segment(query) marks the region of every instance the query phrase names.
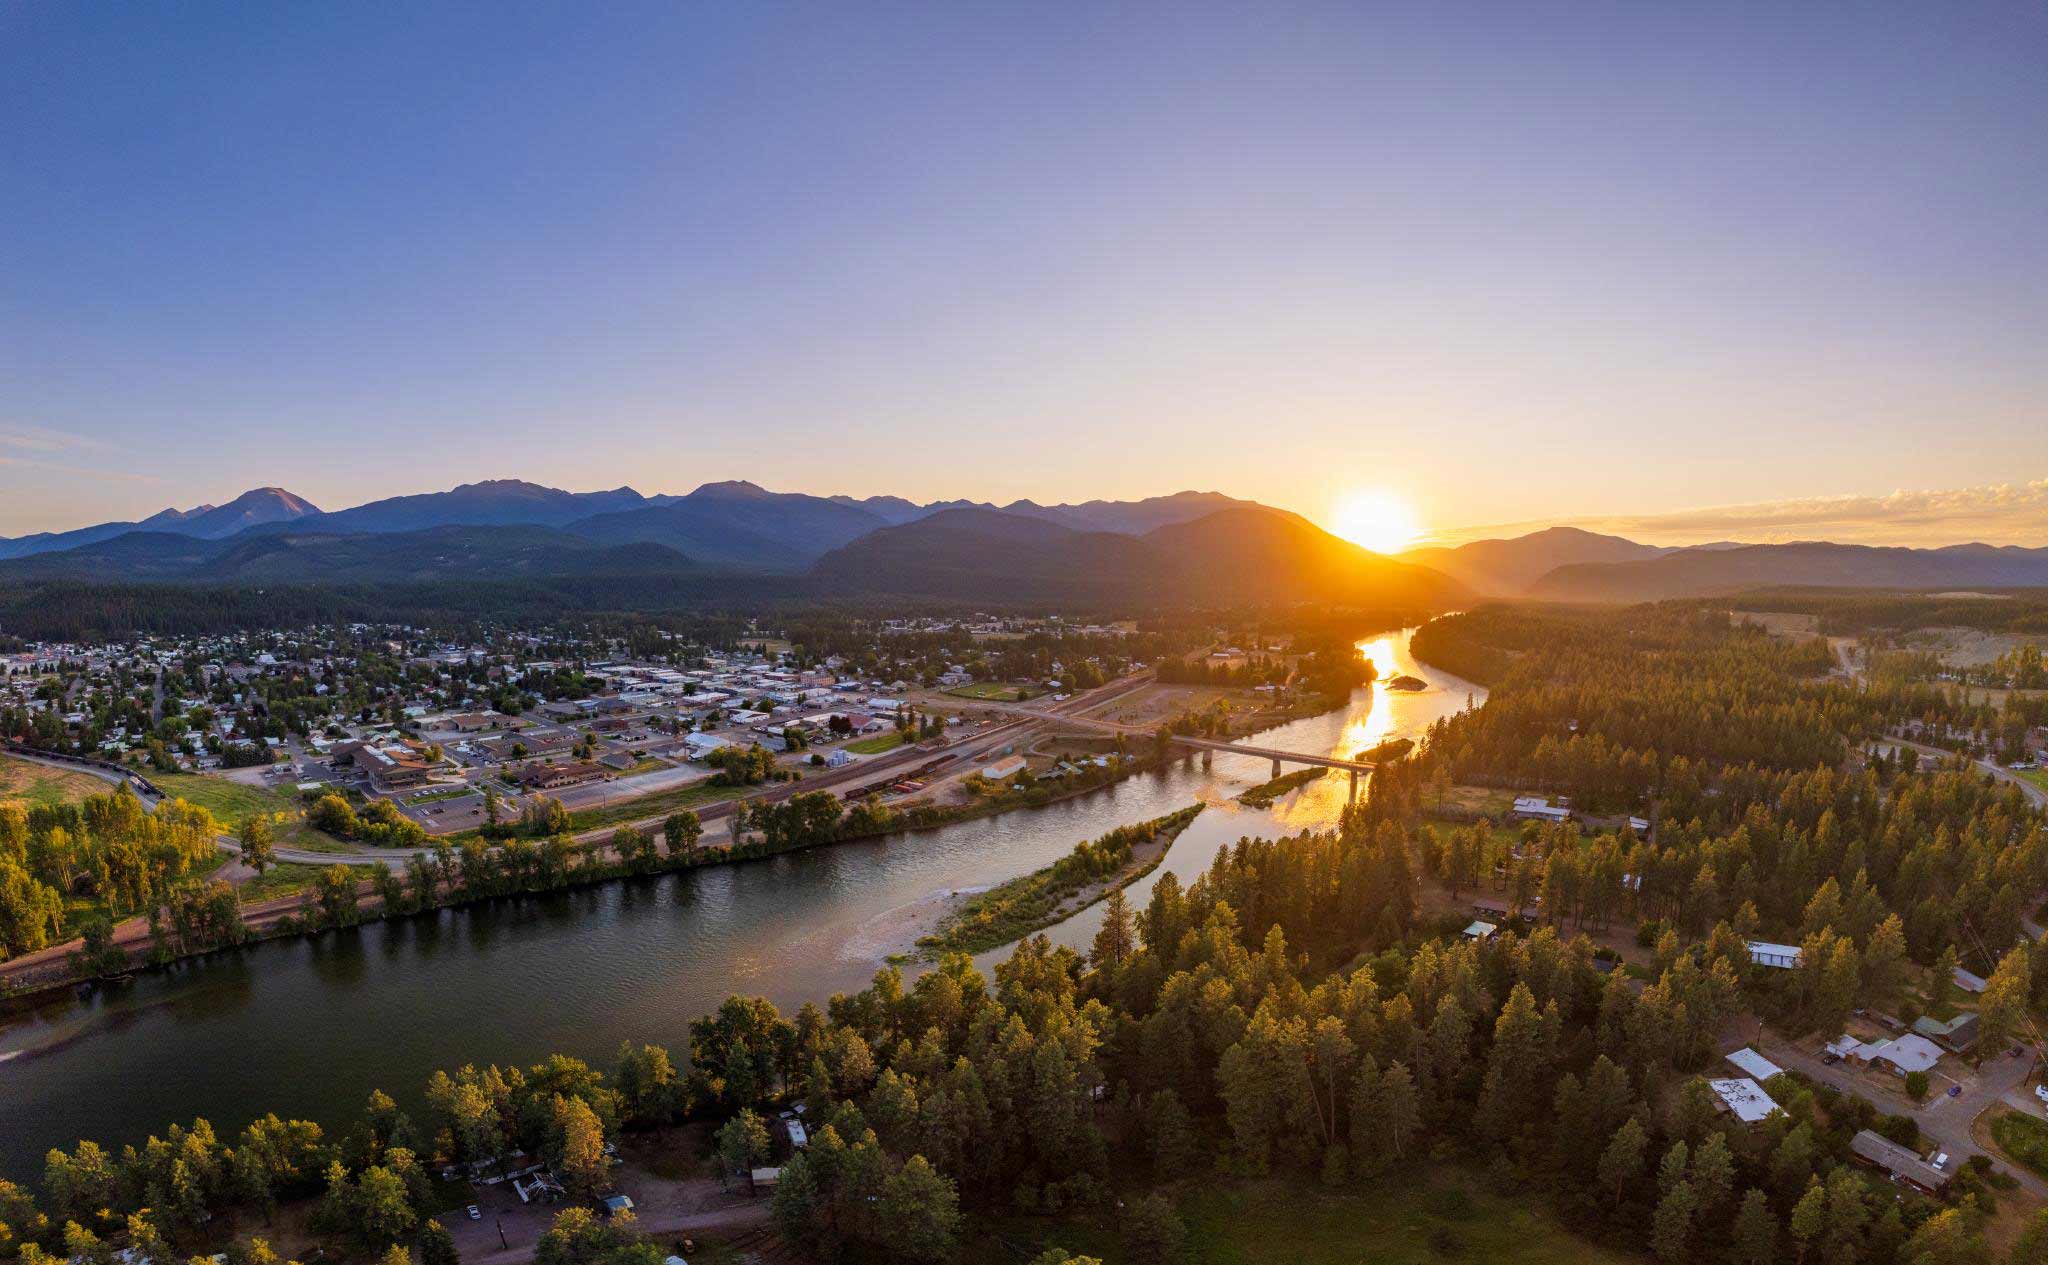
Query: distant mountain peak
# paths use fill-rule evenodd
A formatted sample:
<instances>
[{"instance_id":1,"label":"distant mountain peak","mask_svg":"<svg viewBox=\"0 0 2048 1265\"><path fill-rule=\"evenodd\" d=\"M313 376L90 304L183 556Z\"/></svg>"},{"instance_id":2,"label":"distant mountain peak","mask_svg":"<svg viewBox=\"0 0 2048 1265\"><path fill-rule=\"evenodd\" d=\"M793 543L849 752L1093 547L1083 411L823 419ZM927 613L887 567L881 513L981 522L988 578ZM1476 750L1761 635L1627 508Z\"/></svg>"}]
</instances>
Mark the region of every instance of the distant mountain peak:
<instances>
[{"instance_id":1,"label":"distant mountain peak","mask_svg":"<svg viewBox=\"0 0 2048 1265\"><path fill-rule=\"evenodd\" d=\"M745 480L726 480L702 484L692 492L690 496L765 499L775 495L755 483Z\"/></svg>"}]
</instances>

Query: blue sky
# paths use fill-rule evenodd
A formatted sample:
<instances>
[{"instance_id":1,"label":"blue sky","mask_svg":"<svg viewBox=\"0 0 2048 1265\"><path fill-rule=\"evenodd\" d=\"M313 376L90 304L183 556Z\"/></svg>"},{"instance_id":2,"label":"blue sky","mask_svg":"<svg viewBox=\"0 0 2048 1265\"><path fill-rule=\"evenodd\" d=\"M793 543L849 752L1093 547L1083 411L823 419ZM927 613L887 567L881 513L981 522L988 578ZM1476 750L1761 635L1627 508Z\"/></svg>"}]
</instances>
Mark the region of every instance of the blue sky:
<instances>
[{"instance_id":1,"label":"blue sky","mask_svg":"<svg viewBox=\"0 0 2048 1265\"><path fill-rule=\"evenodd\" d=\"M2048 476L2048 12L2040 4L828 5L559 4L133 5L28 1L0 8L0 531L72 526L279 484L333 507L490 476L668 492L731 476L792 490L1057 501L1214 487L1322 516L1355 489L1389 489L1432 524L1496 523L2026 484ZM2048 544L2048 514L1970 532Z\"/></svg>"}]
</instances>

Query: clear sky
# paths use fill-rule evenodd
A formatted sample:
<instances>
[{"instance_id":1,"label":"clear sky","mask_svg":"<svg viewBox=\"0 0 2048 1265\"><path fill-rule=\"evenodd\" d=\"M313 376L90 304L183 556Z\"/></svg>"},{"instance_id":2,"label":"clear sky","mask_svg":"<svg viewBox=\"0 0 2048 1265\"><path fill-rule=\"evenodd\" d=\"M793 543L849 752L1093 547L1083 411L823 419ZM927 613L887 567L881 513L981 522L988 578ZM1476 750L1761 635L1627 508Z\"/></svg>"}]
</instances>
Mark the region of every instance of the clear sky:
<instances>
[{"instance_id":1,"label":"clear sky","mask_svg":"<svg viewBox=\"0 0 2048 1265\"><path fill-rule=\"evenodd\" d=\"M1056 501L1214 488L1327 517L1355 489L1387 489L1436 527L1969 488L1982 501L2048 476L2048 10L2037 0L1985 3L1158 4L172 3L17 0L0 8L0 533L69 527L281 484L327 507L491 477L669 492L728 477L790 490ZM1971 532L2048 544L2048 513L2028 527Z\"/></svg>"}]
</instances>

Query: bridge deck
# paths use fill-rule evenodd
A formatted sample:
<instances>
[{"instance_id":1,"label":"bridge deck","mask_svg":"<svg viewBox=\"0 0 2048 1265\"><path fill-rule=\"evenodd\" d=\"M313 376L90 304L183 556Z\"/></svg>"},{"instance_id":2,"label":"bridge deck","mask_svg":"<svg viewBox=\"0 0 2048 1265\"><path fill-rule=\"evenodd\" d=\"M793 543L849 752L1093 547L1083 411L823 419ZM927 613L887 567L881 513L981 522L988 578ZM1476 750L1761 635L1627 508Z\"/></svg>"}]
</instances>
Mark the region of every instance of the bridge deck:
<instances>
[{"instance_id":1,"label":"bridge deck","mask_svg":"<svg viewBox=\"0 0 2048 1265\"><path fill-rule=\"evenodd\" d=\"M1202 750L1246 755L1274 761L1346 770L1357 773L1374 771L1375 762L1295 752L1228 741L1173 734L1171 741L1177 744ZM1072 713L1035 709L1012 704L983 704L993 709L1060 724L1067 724L1129 737L1152 738L1155 732L1140 727Z\"/></svg>"}]
</instances>

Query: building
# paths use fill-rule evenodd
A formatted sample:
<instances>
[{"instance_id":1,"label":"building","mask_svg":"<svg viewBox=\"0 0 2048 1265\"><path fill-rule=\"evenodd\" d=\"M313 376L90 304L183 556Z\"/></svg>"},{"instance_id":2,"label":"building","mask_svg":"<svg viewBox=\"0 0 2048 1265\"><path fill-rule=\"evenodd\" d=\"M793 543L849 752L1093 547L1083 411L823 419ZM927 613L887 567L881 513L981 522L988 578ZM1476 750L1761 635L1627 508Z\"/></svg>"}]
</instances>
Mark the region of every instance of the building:
<instances>
[{"instance_id":1,"label":"building","mask_svg":"<svg viewBox=\"0 0 2048 1265\"><path fill-rule=\"evenodd\" d=\"M1015 776L1026 768L1026 760L1022 757L1013 755L997 761L980 769L981 775L995 781L1003 781Z\"/></svg>"},{"instance_id":2,"label":"building","mask_svg":"<svg viewBox=\"0 0 2048 1265\"><path fill-rule=\"evenodd\" d=\"M1709 1080L1707 1084L1718 1100L1721 1108L1733 1115L1745 1125L1761 1122L1780 1110L1756 1080L1748 1077Z\"/></svg>"},{"instance_id":3,"label":"building","mask_svg":"<svg viewBox=\"0 0 2048 1265\"><path fill-rule=\"evenodd\" d=\"M1956 967L1952 976L1954 984L1960 989L1973 995L1983 993L1988 986L1988 981L1981 977L1965 970L1960 967Z\"/></svg>"},{"instance_id":4,"label":"building","mask_svg":"<svg viewBox=\"0 0 2048 1265\"><path fill-rule=\"evenodd\" d=\"M530 764L519 771L517 778L520 784L530 790L547 790L576 785L610 776L609 771L597 764L586 762L572 762L563 764Z\"/></svg>"},{"instance_id":5,"label":"building","mask_svg":"<svg viewBox=\"0 0 2048 1265\"><path fill-rule=\"evenodd\" d=\"M1782 1069L1748 1046L1726 1054L1726 1060L1760 1084L1782 1073Z\"/></svg>"},{"instance_id":6,"label":"building","mask_svg":"<svg viewBox=\"0 0 2048 1265\"><path fill-rule=\"evenodd\" d=\"M1798 946L1759 941L1748 941L1747 946L1751 960L1754 964L1777 969L1796 969L1800 966L1802 949Z\"/></svg>"},{"instance_id":7,"label":"building","mask_svg":"<svg viewBox=\"0 0 2048 1265\"><path fill-rule=\"evenodd\" d=\"M1951 1052L1959 1053L1975 1044L1978 1036L1979 1016L1974 1011L1957 1015L1946 1021L1940 1021L1924 1016L1916 1020L1912 1026L1913 1032L1934 1041Z\"/></svg>"},{"instance_id":8,"label":"building","mask_svg":"<svg viewBox=\"0 0 2048 1265\"><path fill-rule=\"evenodd\" d=\"M1516 819L1543 821L1557 823L1568 821L1572 814L1568 807L1552 806L1546 798L1526 796L1514 799L1510 815Z\"/></svg>"},{"instance_id":9,"label":"building","mask_svg":"<svg viewBox=\"0 0 2048 1265\"><path fill-rule=\"evenodd\" d=\"M1494 935L1498 928L1495 924L1479 920L1474 920L1462 931L1462 938L1469 940L1485 940Z\"/></svg>"},{"instance_id":10,"label":"building","mask_svg":"<svg viewBox=\"0 0 2048 1265\"><path fill-rule=\"evenodd\" d=\"M1867 1064L1884 1064L1900 1075L1930 1071L1938 1062L1943 1050L1925 1037L1917 1034L1909 1034L1895 1039L1885 1039L1868 1043L1858 1043L1847 1037L1829 1045L1828 1050L1852 1061Z\"/></svg>"},{"instance_id":11,"label":"building","mask_svg":"<svg viewBox=\"0 0 2048 1265\"><path fill-rule=\"evenodd\" d=\"M1851 1139L1851 1152L1858 1160L1885 1172L1894 1180L1917 1188L1931 1194L1938 1194L1951 1180L1950 1175L1930 1164L1915 1152L1869 1130L1862 1130Z\"/></svg>"}]
</instances>

